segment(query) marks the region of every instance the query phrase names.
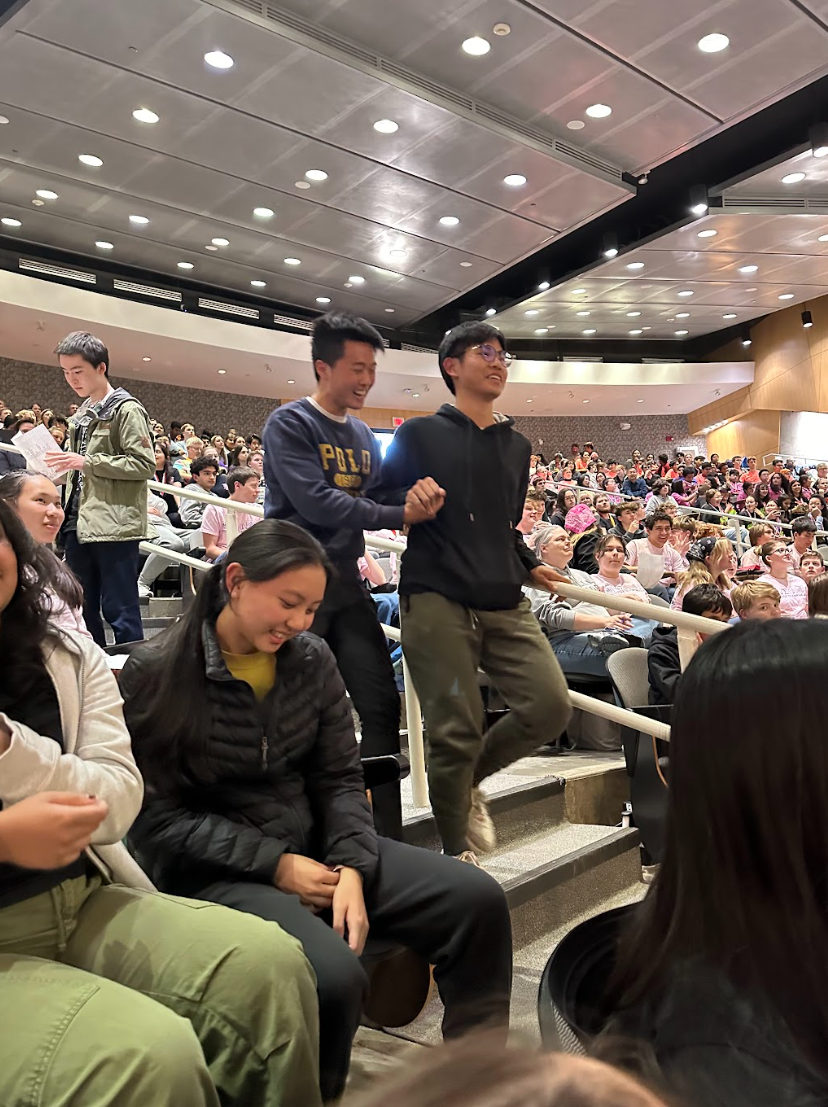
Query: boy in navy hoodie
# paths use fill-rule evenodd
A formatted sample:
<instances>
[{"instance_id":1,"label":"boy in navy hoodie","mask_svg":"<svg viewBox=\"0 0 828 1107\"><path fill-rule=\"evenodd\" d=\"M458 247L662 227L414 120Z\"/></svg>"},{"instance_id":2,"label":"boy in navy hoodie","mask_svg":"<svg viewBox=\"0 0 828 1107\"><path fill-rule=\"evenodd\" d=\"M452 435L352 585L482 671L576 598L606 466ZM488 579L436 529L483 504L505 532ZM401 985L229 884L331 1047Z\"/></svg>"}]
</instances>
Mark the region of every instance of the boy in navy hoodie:
<instances>
[{"instance_id":1,"label":"boy in navy hoodie","mask_svg":"<svg viewBox=\"0 0 828 1107\"><path fill-rule=\"evenodd\" d=\"M565 680L548 642L521 591L524 584L552 589L561 578L532 554L518 529L529 481L530 443L493 406L505 388L510 360L502 333L487 323L472 322L455 327L442 341L438 355L441 373L457 404L443 405L436 415L408 420L398 429L383 465L383 483L390 488L411 486L428 474L445 492L445 505L436 517L411 530L401 567L402 646L423 707L429 745L429 795L445 852L477 864L475 852L494 848L494 829L479 787L482 780L561 734L571 714ZM476 673L482 668L511 708L483 737L483 707Z\"/></svg>"},{"instance_id":2,"label":"boy in navy hoodie","mask_svg":"<svg viewBox=\"0 0 828 1107\"><path fill-rule=\"evenodd\" d=\"M399 529L434 517L444 500L433 481L420 481L412 488L389 496L390 506L369 498L379 484L381 459L378 441L367 424L347 413L362 408L375 379L377 351L385 349L381 335L366 321L346 313L329 313L314 321L311 355L317 384L313 396L278 407L269 418L264 431L265 517L289 520L312 533L325 548L336 570L311 629L329 643L362 724L362 756L399 752L400 702L386 640L381 631L376 609L359 577L357 562L365 550L363 530Z\"/></svg>"}]
</instances>

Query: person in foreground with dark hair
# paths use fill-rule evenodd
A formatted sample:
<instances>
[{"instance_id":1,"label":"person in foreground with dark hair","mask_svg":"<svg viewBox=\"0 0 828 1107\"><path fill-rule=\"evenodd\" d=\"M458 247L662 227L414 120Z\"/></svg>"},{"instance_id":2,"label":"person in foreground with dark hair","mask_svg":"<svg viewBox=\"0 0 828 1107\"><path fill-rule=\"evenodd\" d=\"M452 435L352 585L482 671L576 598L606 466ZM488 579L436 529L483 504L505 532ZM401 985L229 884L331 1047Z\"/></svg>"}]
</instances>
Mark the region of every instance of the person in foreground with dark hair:
<instances>
[{"instance_id":1,"label":"person in foreground with dark hair","mask_svg":"<svg viewBox=\"0 0 828 1107\"><path fill-rule=\"evenodd\" d=\"M313 975L297 941L277 928L217 906L159 896L121 843L141 805L143 785L131 751L118 686L100 649L90 640L54 627L50 620L55 558L35 543L7 502L0 501L0 868L0 973L7 1010L0 1084L0 1103L81 1104L97 1107L219 1107L290 1107L319 1104L316 1080L316 1019Z\"/></svg>"},{"instance_id":2,"label":"person in foreground with dark hair","mask_svg":"<svg viewBox=\"0 0 828 1107\"><path fill-rule=\"evenodd\" d=\"M444 404L436 415L408 420L399 428L384 459L383 480L388 488L407 487L432 475L446 492L445 506L436 517L411 531L402 561L400 582L402 647L424 710L429 746L429 793L444 851L477 865L476 852L495 848L495 831L480 784L484 779L546 743L552 743L566 727L571 711L562 671L522 589L524 585L547 590L566 578L541 562L527 546L519 529L528 481L531 443L514 429L514 421L495 412L494 404L505 388L511 358L501 331L486 323L466 323L454 328L442 341L438 355L440 371L457 404ZM511 709L483 735L483 707L477 675L482 667Z\"/></svg>"},{"instance_id":3,"label":"person in foreground with dark hair","mask_svg":"<svg viewBox=\"0 0 828 1107\"><path fill-rule=\"evenodd\" d=\"M82 614L83 596L80 584L74 574L53 553L52 544L63 522L64 514L59 490L48 478L27 470L18 470L0 477L0 499L9 503L15 511L30 534L38 544L47 548L48 552L43 551L53 567L53 589L48 594L51 606L50 621L52 625L75 631L91 639Z\"/></svg>"},{"instance_id":4,"label":"person in foreground with dark hair","mask_svg":"<svg viewBox=\"0 0 828 1107\"><path fill-rule=\"evenodd\" d=\"M146 481L154 476L156 463L149 418L141 403L123 388L113 389L109 381L109 351L100 339L85 332L73 332L55 347L66 382L85 401L70 420L69 449L46 453L44 460L57 474L67 473L65 516L62 532L67 562L83 587L85 622L94 640L102 647L107 645L101 614L112 627L116 644L143 639L137 581L139 542L149 537Z\"/></svg>"},{"instance_id":5,"label":"person in foreground with dark hair","mask_svg":"<svg viewBox=\"0 0 828 1107\"><path fill-rule=\"evenodd\" d=\"M407 1066L388 1078L378 1079L376 1093L355 1101L354 1107L533 1107L666 1107L664 1101L628 1075L598 1060L556 1052L540 1052L517 1048L506 1049L483 1034L469 1036L461 1042L429 1051L425 1058L417 1056L416 1066Z\"/></svg>"},{"instance_id":6,"label":"person in foreground with dark hair","mask_svg":"<svg viewBox=\"0 0 828 1107\"><path fill-rule=\"evenodd\" d=\"M365 320L345 313L330 313L315 320L311 336L311 352L316 388L312 396L279 407L270 415L264 431L265 517L286 520L302 526L322 544L336 569L312 629L329 643L361 722L363 755L399 753L400 699L389 654L373 602L361 582L357 562L365 551L364 531L395 530L433 518L443 504L442 492L431 479L421 480L407 492L389 497L399 503L381 504L370 497L378 490L381 461L379 445L368 425L348 412L362 409L375 380L377 353L385 348L381 335ZM397 810L391 823L400 821Z\"/></svg>"},{"instance_id":7,"label":"person in foreground with dark hair","mask_svg":"<svg viewBox=\"0 0 828 1107\"><path fill-rule=\"evenodd\" d=\"M443 1034L454 1038L479 1025L497 1024L504 1039L508 1025L511 970L511 929L505 897L498 883L486 873L430 851L377 836L364 787L360 760L344 686L328 646L308 631L323 600L330 566L320 544L303 530L283 521L265 520L236 538L225 559L206 574L193 604L180 622L132 652L122 674L126 718L147 784L146 801L130 839L160 889L214 901L273 920L300 940L318 978L321 1082L324 1099L334 1099L342 1092L368 981L358 959L369 933L406 944L430 963L445 1006Z\"/></svg>"},{"instance_id":8,"label":"person in foreground with dark hair","mask_svg":"<svg viewBox=\"0 0 828 1107\"><path fill-rule=\"evenodd\" d=\"M677 627L655 627L647 658L649 681L649 704L654 705L669 705L675 702L676 691L682 675ZM681 610L685 613L696 615L727 624L732 615L731 601L714 584L702 584L690 589L683 597Z\"/></svg>"},{"instance_id":9,"label":"person in foreground with dark hair","mask_svg":"<svg viewBox=\"0 0 828 1107\"><path fill-rule=\"evenodd\" d=\"M605 1031L638 1043L637 1065L655 1061L668 1088L694 1107L814 1107L828 1102L828 905L825 876L828 871L828 837L824 829L828 795L828 752L822 724L828 705L824 670L828 647L828 628L823 621L776 620L741 624L706 641L689 664L678 689L672 719L666 846L659 874L642 907L636 910L622 939L609 1005L614 1014ZM767 725L746 728L745 718L762 718Z\"/></svg>"}]
</instances>

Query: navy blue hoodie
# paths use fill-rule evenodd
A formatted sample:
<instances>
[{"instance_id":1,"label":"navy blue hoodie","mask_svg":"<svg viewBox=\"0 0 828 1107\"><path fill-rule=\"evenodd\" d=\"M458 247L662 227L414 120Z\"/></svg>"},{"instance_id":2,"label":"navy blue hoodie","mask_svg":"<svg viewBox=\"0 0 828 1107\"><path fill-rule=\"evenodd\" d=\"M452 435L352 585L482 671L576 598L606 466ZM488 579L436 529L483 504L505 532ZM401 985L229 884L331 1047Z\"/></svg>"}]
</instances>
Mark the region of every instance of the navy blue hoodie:
<instances>
[{"instance_id":1,"label":"navy blue hoodie","mask_svg":"<svg viewBox=\"0 0 828 1107\"><path fill-rule=\"evenodd\" d=\"M457 603L482 610L505 610L516 606L522 598L521 588L533 568L540 564L516 527L522 516L528 485L531 447L527 439L514 430L513 420L504 417L484 430L450 404L444 404L435 415L407 420L398 430L383 462L383 484L387 489L408 488L420 479L431 475L446 491L446 503L434 521L411 527L401 565L400 595L436 592Z\"/></svg>"},{"instance_id":2,"label":"navy blue hoodie","mask_svg":"<svg viewBox=\"0 0 828 1107\"><path fill-rule=\"evenodd\" d=\"M334 563L356 570L356 561L364 552L363 530L402 529L404 506L385 506L366 497L379 485L381 457L378 441L368 425L349 415L343 421L322 413L307 398L281 406L270 415L263 433L265 493L265 517L287 520L304 528L318 539Z\"/></svg>"}]
</instances>

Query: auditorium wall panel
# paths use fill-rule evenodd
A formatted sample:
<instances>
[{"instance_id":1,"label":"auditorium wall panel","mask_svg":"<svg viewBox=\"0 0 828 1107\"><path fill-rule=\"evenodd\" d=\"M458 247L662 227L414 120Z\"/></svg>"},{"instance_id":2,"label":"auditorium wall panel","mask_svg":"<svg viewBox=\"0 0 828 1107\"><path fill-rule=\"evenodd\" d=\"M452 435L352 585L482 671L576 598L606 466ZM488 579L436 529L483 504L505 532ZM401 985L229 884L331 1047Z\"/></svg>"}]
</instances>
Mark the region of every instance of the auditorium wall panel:
<instances>
[{"instance_id":1,"label":"auditorium wall panel","mask_svg":"<svg viewBox=\"0 0 828 1107\"><path fill-rule=\"evenodd\" d=\"M690 434L686 414L671 415L576 417L552 416L520 416L515 419L516 426L530 441L534 449L543 453L548 460L558 451L565 455L569 454L573 442L582 445L586 441L592 441L601 458L624 462L637 447L644 453L668 453L680 446L687 446L698 452L704 452L705 441L703 436ZM629 429L621 430L621 423L629 424Z\"/></svg>"},{"instance_id":2,"label":"auditorium wall panel","mask_svg":"<svg viewBox=\"0 0 828 1107\"><path fill-rule=\"evenodd\" d=\"M124 386L143 403L152 417L167 426L171 420L194 422L198 433L205 429L224 435L231 428L244 433L259 433L269 414L281 402L277 399L187 388L171 384L132 378L119 378L112 375L111 380L114 387ZM15 411L37 402L58 412L65 413L70 403L77 402L77 397L67 386L59 369L55 366L16 361L0 357L0 397Z\"/></svg>"}]
</instances>

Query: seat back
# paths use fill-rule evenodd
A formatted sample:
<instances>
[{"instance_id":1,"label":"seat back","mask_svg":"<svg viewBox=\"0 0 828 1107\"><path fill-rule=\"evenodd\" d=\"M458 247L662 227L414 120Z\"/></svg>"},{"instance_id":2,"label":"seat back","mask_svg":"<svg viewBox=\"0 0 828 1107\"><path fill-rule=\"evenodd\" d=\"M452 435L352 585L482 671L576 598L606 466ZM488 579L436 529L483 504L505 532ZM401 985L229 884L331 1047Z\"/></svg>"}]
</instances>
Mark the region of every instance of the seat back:
<instances>
[{"instance_id":1,"label":"seat back","mask_svg":"<svg viewBox=\"0 0 828 1107\"><path fill-rule=\"evenodd\" d=\"M669 609L672 605L662 597L650 594L649 601L651 605L657 606Z\"/></svg>"},{"instance_id":2,"label":"seat back","mask_svg":"<svg viewBox=\"0 0 828 1107\"><path fill-rule=\"evenodd\" d=\"M612 687L619 705L628 709L634 709L648 704L649 686L646 649L635 647L617 651L608 658L607 667Z\"/></svg>"},{"instance_id":3,"label":"seat back","mask_svg":"<svg viewBox=\"0 0 828 1107\"><path fill-rule=\"evenodd\" d=\"M611 1013L605 998L606 985L615 967L617 943L622 926L635 910L635 904L605 912L589 919L570 930L551 955L543 971L538 994L538 1014L542 1039L545 1047L571 1053L586 1053L594 1037L604 1028Z\"/></svg>"},{"instance_id":4,"label":"seat back","mask_svg":"<svg viewBox=\"0 0 828 1107\"><path fill-rule=\"evenodd\" d=\"M816 548L816 552L820 554L824 562L828 563L828 545L818 545Z\"/></svg>"},{"instance_id":5,"label":"seat back","mask_svg":"<svg viewBox=\"0 0 828 1107\"><path fill-rule=\"evenodd\" d=\"M622 737L627 768L630 778L630 799L634 824L639 831L642 845L654 863L660 863L664 851L668 805L669 743L654 739L651 735L625 727ZM636 713L661 722L669 723L671 708L663 706L638 707Z\"/></svg>"}]
</instances>

